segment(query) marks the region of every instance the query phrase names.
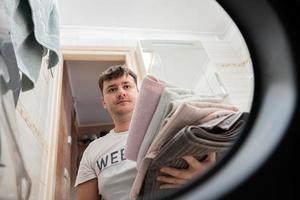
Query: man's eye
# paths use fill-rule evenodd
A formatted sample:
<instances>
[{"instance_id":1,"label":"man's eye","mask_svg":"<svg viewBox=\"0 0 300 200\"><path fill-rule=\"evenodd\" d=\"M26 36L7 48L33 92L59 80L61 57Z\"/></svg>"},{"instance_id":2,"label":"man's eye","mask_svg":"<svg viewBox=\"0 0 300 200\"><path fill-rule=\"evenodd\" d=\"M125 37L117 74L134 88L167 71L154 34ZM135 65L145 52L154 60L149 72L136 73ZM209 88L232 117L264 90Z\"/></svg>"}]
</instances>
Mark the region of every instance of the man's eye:
<instances>
[{"instance_id":1,"label":"man's eye","mask_svg":"<svg viewBox=\"0 0 300 200\"><path fill-rule=\"evenodd\" d=\"M117 91L117 89L115 88L111 88L107 91L110 93Z\"/></svg>"},{"instance_id":2,"label":"man's eye","mask_svg":"<svg viewBox=\"0 0 300 200\"><path fill-rule=\"evenodd\" d=\"M131 86L129 85L124 85L124 88L127 89L131 88Z\"/></svg>"}]
</instances>

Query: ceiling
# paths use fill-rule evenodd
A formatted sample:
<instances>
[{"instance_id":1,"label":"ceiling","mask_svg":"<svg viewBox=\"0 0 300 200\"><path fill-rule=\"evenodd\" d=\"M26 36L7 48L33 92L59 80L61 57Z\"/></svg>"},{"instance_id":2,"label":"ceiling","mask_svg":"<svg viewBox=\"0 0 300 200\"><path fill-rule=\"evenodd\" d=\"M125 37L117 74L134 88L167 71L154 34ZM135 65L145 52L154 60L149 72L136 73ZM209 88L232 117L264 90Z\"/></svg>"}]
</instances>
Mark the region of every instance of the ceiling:
<instances>
[{"instance_id":1,"label":"ceiling","mask_svg":"<svg viewBox=\"0 0 300 200\"><path fill-rule=\"evenodd\" d=\"M119 28L145 30L155 30L171 32L174 31L182 33L202 33L216 35L226 31L231 22L229 17L217 3L215 0L149 0L111 0L59 0L58 3L61 19L61 27L79 27L84 28L99 27L109 29ZM100 104L100 93L97 87L97 78L99 73L109 66L120 63L104 62L71 61L66 61L68 69L73 97L75 101L75 105L79 126L84 126L92 124L110 123L111 119L103 109Z\"/></svg>"},{"instance_id":2,"label":"ceiling","mask_svg":"<svg viewBox=\"0 0 300 200\"><path fill-rule=\"evenodd\" d=\"M196 32L209 33L224 32L230 21L223 10L215 0L132 0L60 0L58 1L61 18L61 24L64 26L81 26L98 27L121 28L151 29L158 30L167 30L189 32Z\"/></svg>"}]
</instances>

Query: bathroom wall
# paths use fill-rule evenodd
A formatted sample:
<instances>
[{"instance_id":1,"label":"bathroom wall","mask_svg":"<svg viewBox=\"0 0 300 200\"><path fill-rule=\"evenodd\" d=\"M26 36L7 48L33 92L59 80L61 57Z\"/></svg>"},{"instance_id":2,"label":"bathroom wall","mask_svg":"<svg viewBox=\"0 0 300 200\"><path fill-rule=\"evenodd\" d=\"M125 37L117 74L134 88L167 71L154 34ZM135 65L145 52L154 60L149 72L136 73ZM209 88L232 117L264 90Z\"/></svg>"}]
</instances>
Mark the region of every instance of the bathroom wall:
<instances>
[{"instance_id":1,"label":"bathroom wall","mask_svg":"<svg viewBox=\"0 0 300 200\"><path fill-rule=\"evenodd\" d=\"M43 199L47 178L47 168L50 158L50 154L52 142L52 134L50 131L51 121L50 117L53 101L53 93L58 89L53 87L55 77L54 76L56 68L51 71L47 69L47 58L42 59L42 65L39 77L35 85L34 89L25 92L21 92L16 109L16 114L19 131L19 136L17 139L20 145L21 153L27 170L32 181L32 185L30 199L34 200Z\"/></svg>"}]
</instances>

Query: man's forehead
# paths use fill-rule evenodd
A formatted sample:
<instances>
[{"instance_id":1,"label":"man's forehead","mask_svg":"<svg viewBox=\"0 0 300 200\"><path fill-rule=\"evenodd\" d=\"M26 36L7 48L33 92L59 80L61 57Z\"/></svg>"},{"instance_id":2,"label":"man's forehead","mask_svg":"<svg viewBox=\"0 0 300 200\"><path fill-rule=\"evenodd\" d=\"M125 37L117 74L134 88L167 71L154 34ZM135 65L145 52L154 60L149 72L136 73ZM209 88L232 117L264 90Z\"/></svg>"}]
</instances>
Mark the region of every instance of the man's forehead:
<instances>
[{"instance_id":1,"label":"man's forehead","mask_svg":"<svg viewBox=\"0 0 300 200\"><path fill-rule=\"evenodd\" d=\"M103 86L104 88L109 87L114 85L118 85L122 84L131 83L135 84L134 81L133 77L132 77L129 75L123 75L123 76L113 79L104 81L103 84Z\"/></svg>"}]
</instances>

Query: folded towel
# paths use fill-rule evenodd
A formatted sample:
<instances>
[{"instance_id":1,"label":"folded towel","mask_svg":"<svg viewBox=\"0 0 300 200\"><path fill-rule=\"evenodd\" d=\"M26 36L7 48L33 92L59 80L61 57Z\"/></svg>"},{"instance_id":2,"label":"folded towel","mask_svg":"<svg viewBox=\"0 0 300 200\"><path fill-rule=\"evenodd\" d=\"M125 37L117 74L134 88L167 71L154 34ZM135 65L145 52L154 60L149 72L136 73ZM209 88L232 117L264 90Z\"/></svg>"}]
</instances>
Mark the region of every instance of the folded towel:
<instances>
[{"instance_id":1,"label":"folded towel","mask_svg":"<svg viewBox=\"0 0 300 200\"><path fill-rule=\"evenodd\" d=\"M214 152L218 153L226 150L231 147L238 137L245 123L245 121L241 119L234 124L229 130L219 130L218 132L214 131L210 132L202 128L201 129L201 125L197 126L189 126L185 127L178 132L175 136L164 145L155 159L151 163L147 172L140 195L141 195L150 199L156 199L164 192L169 192L170 189L159 189L160 184L156 181L156 177L164 174L159 171L161 167L166 166L173 167L179 169L184 169L188 168L188 164L181 157L189 155L193 156L200 161L204 159L207 154Z\"/></svg>"},{"instance_id":2,"label":"folded towel","mask_svg":"<svg viewBox=\"0 0 300 200\"><path fill-rule=\"evenodd\" d=\"M127 159L136 161L138 155L138 151L142 142L150 122L155 111L161 95L165 87L165 82L159 80L151 76L147 76L143 81L141 85L140 92L133 114L131 122L129 129L128 139L127 139L125 155Z\"/></svg>"},{"instance_id":3,"label":"folded towel","mask_svg":"<svg viewBox=\"0 0 300 200\"><path fill-rule=\"evenodd\" d=\"M156 135L160 129L165 118L169 118L173 114L180 102L196 101L200 101L219 102L220 100L207 95L199 94L195 94L193 90L181 88L173 86L166 86L161 96L160 100L158 104L155 112L149 125L139 150L137 160L137 169L145 156L148 149L153 139Z\"/></svg>"},{"instance_id":4,"label":"folded towel","mask_svg":"<svg viewBox=\"0 0 300 200\"><path fill-rule=\"evenodd\" d=\"M201 102L189 102L180 104L176 111L170 118L166 118L165 124L154 139L151 145L148 150L148 152L155 152L168 140L178 131L182 128L188 125L199 124L205 123L213 119L217 118L237 112L238 110L235 106L231 105L221 104L223 103Z\"/></svg>"}]
</instances>

